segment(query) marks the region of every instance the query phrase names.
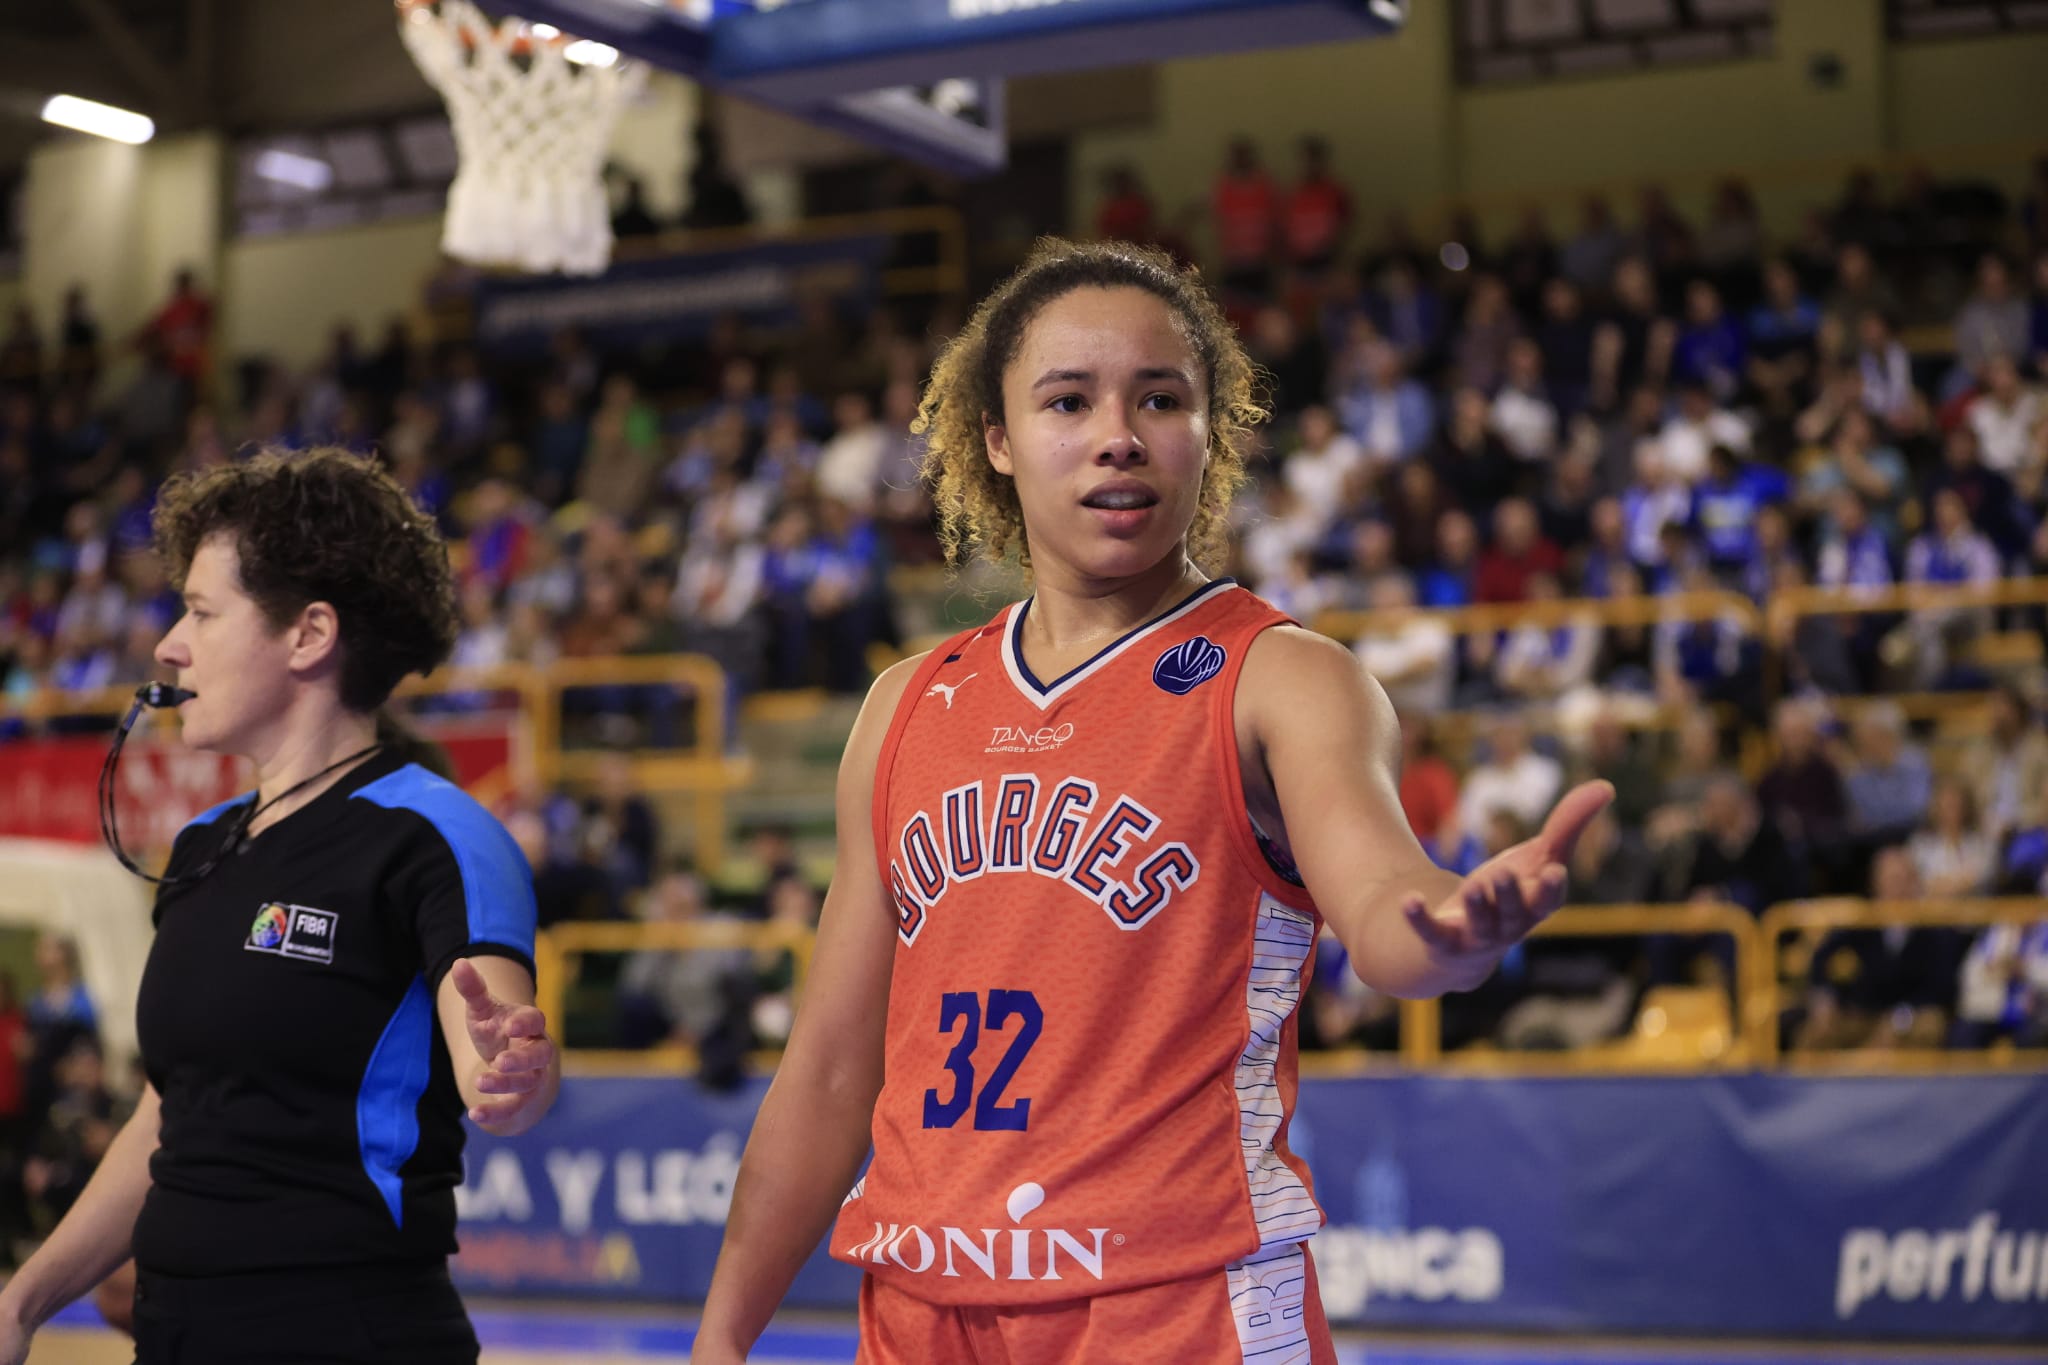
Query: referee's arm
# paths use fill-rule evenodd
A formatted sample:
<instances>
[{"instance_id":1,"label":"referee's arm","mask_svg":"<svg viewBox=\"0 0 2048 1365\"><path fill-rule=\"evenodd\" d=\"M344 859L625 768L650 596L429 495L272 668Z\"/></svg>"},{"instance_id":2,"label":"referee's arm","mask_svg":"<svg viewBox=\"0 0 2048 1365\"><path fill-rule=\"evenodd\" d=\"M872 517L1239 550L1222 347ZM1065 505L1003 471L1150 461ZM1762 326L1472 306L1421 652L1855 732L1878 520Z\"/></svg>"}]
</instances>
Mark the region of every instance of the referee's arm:
<instances>
[{"instance_id":1,"label":"referee's arm","mask_svg":"<svg viewBox=\"0 0 2048 1365\"><path fill-rule=\"evenodd\" d=\"M150 1160L158 1145L160 1102L154 1087L146 1085L135 1110L116 1136L82 1193L43 1245L0 1291L0 1363L25 1359L30 1334L56 1312L97 1285L129 1257L134 1226L151 1185Z\"/></svg>"},{"instance_id":2,"label":"referee's arm","mask_svg":"<svg viewBox=\"0 0 2048 1365\"><path fill-rule=\"evenodd\" d=\"M436 1004L457 1084L470 1118L483 1130L499 1137L525 1133L549 1111L560 1086L560 1057L547 1032L545 1016L535 1004L536 988L533 976L522 963L496 954L458 959L442 979Z\"/></svg>"}]
</instances>

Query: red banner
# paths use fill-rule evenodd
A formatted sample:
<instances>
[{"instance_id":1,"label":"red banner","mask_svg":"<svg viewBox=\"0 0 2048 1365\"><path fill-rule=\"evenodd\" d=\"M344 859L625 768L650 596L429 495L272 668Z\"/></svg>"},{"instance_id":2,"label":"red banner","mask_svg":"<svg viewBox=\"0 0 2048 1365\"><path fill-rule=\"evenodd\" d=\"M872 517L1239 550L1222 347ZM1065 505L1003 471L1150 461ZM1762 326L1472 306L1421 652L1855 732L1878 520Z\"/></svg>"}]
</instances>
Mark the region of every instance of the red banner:
<instances>
[{"instance_id":1,"label":"red banner","mask_svg":"<svg viewBox=\"0 0 2048 1365\"><path fill-rule=\"evenodd\" d=\"M175 741L135 734L123 748L116 775L116 806L122 844L132 850L166 851L180 829L197 814L254 786L254 769L243 759L190 749ZM108 744L98 737L31 740L0 745L0 835L99 844L98 783ZM410 721L447 750L462 786L495 809L514 785L514 718L479 716L443 725Z\"/></svg>"}]
</instances>

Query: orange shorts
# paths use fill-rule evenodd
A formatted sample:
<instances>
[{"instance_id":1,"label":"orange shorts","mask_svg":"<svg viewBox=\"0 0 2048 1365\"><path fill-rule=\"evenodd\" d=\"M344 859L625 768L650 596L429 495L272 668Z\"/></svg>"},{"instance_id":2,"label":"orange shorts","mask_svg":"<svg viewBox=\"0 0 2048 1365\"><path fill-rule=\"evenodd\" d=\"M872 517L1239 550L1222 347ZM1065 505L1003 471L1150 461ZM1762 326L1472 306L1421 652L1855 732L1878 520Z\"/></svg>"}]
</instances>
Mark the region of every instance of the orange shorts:
<instances>
[{"instance_id":1,"label":"orange shorts","mask_svg":"<svg viewBox=\"0 0 2048 1365\"><path fill-rule=\"evenodd\" d=\"M1023 1307L965 1307L930 1304L871 1274L864 1279L860 1296L858 1365L1246 1365L1335 1365L1336 1357L1317 1288L1312 1259L1304 1246L1294 1245L1269 1251L1263 1261L1239 1263L1209 1275L1065 1302Z\"/></svg>"}]
</instances>

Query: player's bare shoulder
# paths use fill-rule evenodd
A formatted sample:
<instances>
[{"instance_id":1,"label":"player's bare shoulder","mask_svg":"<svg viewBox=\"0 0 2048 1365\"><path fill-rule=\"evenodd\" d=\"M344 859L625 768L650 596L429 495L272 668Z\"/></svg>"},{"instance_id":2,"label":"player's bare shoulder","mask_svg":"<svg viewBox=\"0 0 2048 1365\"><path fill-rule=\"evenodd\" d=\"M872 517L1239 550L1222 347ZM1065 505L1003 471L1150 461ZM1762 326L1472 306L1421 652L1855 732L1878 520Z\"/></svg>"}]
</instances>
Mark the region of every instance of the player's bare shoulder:
<instances>
[{"instance_id":1,"label":"player's bare shoulder","mask_svg":"<svg viewBox=\"0 0 2048 1365\"><path fill-rule=\"evenodd\" d=\"M1248 728L1262 740L1282 729L1312 733L1322 727L1397 726L1387 694L1350 649L1330 637L1297 625L1277 625L1259 634L1248 651L1237 692L1236 713L1241 734Z\"/></svg>"}]
</instances>

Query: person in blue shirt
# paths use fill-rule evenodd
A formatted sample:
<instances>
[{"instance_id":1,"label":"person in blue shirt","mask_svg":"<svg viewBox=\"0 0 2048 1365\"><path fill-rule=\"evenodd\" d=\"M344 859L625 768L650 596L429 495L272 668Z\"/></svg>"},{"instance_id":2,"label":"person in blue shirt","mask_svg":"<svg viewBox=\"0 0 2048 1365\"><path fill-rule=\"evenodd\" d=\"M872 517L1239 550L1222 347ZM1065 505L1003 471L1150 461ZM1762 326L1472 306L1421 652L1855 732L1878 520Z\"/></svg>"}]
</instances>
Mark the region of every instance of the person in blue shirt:
<instances>
[{"instance_id":1,"label":"person in blue shirt","mask_svg":"<svg viewBox=\"0 0 2048 1365\"><path fill-rule=\"evenodd\" d=\"M1743 331L1726 312L1718 288L1708 280L1694 280L1687 288L1685 322L1679 329L1672 356L1672 376L1677 384L1702 384L1723 404L1733 399L1743 383L1746 356Z\"/></svg>"},{"instance_id":2,"label":"person in blue shirt","mask_svg":"<svg viewBox=\"0 0 2048 1365\"><path fill-rule=\"evenodd\" d=\"M1727 580L1740 583L1757 554L1756 520L1762 508L1783 503L1789 494L1789 483L1781 472L1767 465L1744 461L1728 447L1716 445L1710 452L1708 477L1693 489L1692 522L1710 565Z\"/></svg>"}]
</instances>

